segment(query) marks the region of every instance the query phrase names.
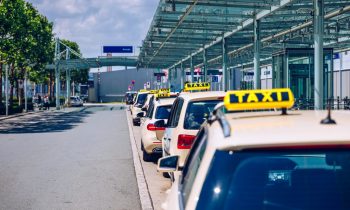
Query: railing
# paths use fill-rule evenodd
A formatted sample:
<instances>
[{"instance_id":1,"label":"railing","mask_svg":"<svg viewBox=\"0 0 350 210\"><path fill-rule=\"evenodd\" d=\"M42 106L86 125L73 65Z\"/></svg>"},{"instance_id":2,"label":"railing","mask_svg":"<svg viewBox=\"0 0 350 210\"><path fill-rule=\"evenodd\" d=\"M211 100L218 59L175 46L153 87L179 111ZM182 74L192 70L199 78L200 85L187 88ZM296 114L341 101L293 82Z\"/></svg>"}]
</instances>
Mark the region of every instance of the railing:
<instances>
[{"instance_id":1,"label":"railing","mask_svg":"<svg viewBox=\"0 0 350 210\"><path fill-rule=\"evenodd\" d=\"M330 105L331 109L336 110L350 110L350 101L349 97L342 98L342 99L339 97L335 98L329 98L325 104L325 108L326 107ZM297 98L296 97L294 106L293 108L297 110L313 110L314 108L314 99L306 98Z\"/></svg>"}]
</instances>

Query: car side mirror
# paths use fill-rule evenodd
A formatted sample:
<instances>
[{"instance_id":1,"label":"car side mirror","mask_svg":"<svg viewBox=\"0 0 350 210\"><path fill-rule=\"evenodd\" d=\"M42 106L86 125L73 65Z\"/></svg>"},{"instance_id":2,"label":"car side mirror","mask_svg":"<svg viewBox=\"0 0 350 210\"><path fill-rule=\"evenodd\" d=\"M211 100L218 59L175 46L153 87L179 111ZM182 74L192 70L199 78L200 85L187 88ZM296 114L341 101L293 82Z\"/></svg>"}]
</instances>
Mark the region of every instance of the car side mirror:
<instances>
[{"instance_id":1,"label":"car side mirror","mask_svg":"<svg viewBox=\"0 0 350 210\"><path fill-rule=\"evenodd\" d=\"M158 159L158 163L157 170L160 172L174 172L178 170L178 166L179 156L169 156Z\"/></svg>"},{"instance_id":2,"label":"car side mirror","mask_svg":"<svg viewBox=\"0 0 350 210\"><path fill-rule=\"evenodd\" d=\"M144 117L144 112L141 112L136 115L136 116L140 118Z\"/></svg>"},{"instance_id":3,"label":"car side mirror","mask_svg":"<svg viewBox=\"0 0 350 210\"><path fill-rule=\"evenodd\" d=\"M141 111L145 111L144 112L148 110L146 109L148 108L145 107L141 108Z\"/></svg>"}]
</instances>

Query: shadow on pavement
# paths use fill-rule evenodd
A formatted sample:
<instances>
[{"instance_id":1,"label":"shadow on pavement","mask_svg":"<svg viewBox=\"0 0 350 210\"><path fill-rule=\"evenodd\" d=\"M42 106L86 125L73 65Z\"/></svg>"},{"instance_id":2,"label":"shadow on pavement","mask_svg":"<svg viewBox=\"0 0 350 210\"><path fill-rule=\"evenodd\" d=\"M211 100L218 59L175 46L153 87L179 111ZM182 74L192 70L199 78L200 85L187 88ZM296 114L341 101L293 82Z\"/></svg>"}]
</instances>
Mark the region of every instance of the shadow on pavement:
<instances>
[{"instance_id":1,"label":"shadow on pavement","mask_svg":"<svg viewBox=\"0 0 350 210\"><path fill-rule=\"evenodd\" d=\"M20 118L13 120L0 121L0 134L16 134L37 133L60 132L67 130L73 129L75 127L79 124L83 122L84 118L93 113L94 112L86 111L79 111L66 113L62 112L46 112L39 115L28 118Z\"/></svg>"}]
</instances>

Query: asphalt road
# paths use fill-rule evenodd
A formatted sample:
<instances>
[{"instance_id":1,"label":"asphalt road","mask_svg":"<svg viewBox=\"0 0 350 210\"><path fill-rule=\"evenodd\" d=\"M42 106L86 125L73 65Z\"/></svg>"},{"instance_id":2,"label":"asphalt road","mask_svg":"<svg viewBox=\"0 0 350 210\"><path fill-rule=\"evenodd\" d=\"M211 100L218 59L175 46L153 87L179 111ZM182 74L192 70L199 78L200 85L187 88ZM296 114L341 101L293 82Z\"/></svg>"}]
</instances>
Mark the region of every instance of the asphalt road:
<instances>
[{"instance_id":1,"label":"asphalt road","mask_svg":"<svg viewBox=\"0 0 350 210\"><path fill-rule=\"evenodd\" d=\"M121 110L116 106L106 106L102 107L91 107L82 111L48 112L29 115L17 118L0 121L0 209L114 209L128 209L135 210L140 209L140 205L136 180L134 170L125 110Z\"/></svg>"}]
</instances>

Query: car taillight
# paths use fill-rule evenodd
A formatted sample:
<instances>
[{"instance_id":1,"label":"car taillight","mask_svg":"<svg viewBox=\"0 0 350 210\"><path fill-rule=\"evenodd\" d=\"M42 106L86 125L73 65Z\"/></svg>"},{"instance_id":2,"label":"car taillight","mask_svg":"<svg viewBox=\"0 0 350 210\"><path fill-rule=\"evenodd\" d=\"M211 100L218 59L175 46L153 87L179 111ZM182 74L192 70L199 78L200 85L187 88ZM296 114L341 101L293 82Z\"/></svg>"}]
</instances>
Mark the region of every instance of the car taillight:
<instances>
[{"instance_id":1,"label":"car taillight","mask_svg":"<svg viewBox=\"0 0 350 210\"><path fill-rule=\"evenodd\" d=\"M188 135L182 134L178 136L177 148L180 149L190 149L193 143L196 136L192 135Z\"/></svg>"},{"instance_id":2,"label":"car taillight","mask_svg":"<svg viewBox=\"0 0 350 210\"><path fill-rule=\"evenodd\" d=\"M157 127L153 124L151 123L147 125L147 130L151 131L164 130L166 129L163 127Z\"/></svg>"}]
</instances>

